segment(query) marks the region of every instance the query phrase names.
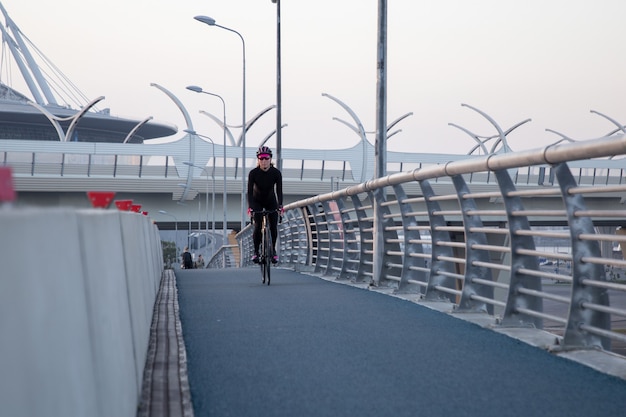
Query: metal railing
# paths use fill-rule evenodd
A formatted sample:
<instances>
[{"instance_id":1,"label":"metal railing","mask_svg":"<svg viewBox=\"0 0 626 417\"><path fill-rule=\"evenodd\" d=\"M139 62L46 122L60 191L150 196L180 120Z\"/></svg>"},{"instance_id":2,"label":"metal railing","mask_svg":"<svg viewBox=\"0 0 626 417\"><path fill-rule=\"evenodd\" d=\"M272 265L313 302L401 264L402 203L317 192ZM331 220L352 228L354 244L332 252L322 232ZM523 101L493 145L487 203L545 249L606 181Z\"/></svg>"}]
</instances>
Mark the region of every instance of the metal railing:
<instances>
[{"instance_id":1,"label":"metal railing","mask_svg":"<svg viewBox=\"0 0 626 417\"><path fill-rule=\"evenodd\" d=\"M222 245L216 252L208 261L207 268L229 268L236 267L237 263L235 257L234 251L237 247L237 245Z\"/></svg>"},{"instance_id":2,"label":"metal railing","mask_svg":"<svg viewBox=\"0 0 626 417\"><path fill-rule=\"evenodd\" d=\"M185 138L175 142L160 144L129 144L8 140L0 141L0 166L10 166L15 177L20 179L20 183L30 184L29 189L39 190L37 179L78 180L88 181L90 185L95 180L116 180L122 183L134 180L167 180L178 181L190 173L195 180L202 181L205 175L183 163L191 159L188 154L191 139ZM367 172L362 172L362 160L373 162L373 145L368 144L345 149L285 149L283 175L284 181L297 183L300 191L303 183L309 188L316 187L323 191L334 189L337 182L344 186L358 184L360 177L371 174L371 163L367 163ZM195 164L216 169L216 179L223 181L223 163L227 163L226 176L229 185L241 177L240 147L227 147L225 151L202 140L195 144ZM573 175L580 184L626 184L626 169L621 161L606 159L601 161L577 161L570 164ZM482 159L476 155L388 152L387 173L398 173L419 169L423 170L446 163ZM537 165L533 166L521 166L512 176L513 182L518 186L554 183L554 172L549 167ZM471 183L494 182L493 174L484 176L477 172L465 179Z\"/></svg>"},{"instance_id":3,"label":"metal railing","mask_svg":"<svg viewBox=\"0 0 626 417\"><path fill-rule=\"evenodd\" d=\"M396 292L418 293L423 300L452 302L456 312L479 312L493 315L499 325L530 327L552 331L558 335L559 349L592 348L611 350L611 341L626 342L626 336L610 324L625 320L626 312L619 300L626 300L626 281L615 280L616 272L626 270L622 252L614 250L626 243L626 212L623 208L626 185L611 183L582 185L568 162L626 154L626 136L550 146L542 149L512 153L496 154L398 173L333 192L294 202L286 206L285 218L279 228L280 264L298 269L308 268L316 273L379 287L392 287ZM537 166L549 167L551 181L528 187L516 185L513 176ZM248 226L237 237L243 255L250 244L251 230ZM491 189L468 180L477 176L493 179ZM382 236L383 245L373 245ZM608 298L617 300L612 306Z\"/></svg>"}]
</instances>

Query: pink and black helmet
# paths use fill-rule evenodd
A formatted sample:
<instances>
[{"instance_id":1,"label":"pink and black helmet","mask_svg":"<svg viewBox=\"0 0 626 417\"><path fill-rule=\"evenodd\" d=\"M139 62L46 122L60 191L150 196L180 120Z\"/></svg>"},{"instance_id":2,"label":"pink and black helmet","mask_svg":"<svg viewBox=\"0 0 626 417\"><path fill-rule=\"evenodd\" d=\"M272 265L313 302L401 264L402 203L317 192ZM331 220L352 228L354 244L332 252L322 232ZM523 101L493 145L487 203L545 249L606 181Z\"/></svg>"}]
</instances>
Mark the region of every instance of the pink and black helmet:
<instances>
[{"instance_id":1,"label":"pink and black helmet","mask_svg":"<svg viewBox=\"0 0 626 417\"><path fill-rule=\"evenodd\" d=\"M265 154L266 154L272 157L272 152L270 148L266 146L261 146L257 151L256 153L257 159L260 155Z\"/></svg>"}]
</instances>

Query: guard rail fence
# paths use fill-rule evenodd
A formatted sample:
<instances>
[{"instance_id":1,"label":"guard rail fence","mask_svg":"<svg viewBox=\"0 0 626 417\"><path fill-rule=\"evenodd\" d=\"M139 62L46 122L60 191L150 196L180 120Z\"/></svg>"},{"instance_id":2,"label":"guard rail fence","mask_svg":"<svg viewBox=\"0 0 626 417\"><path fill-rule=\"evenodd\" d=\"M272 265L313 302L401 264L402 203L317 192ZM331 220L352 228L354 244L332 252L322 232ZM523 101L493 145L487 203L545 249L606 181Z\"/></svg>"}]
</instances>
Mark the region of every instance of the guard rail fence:
<instances>
[{"instance_id":1,"label":"guard rail fence","mask_svg":"<svg viewBox=\"0 0 626 417\"><path fill-rule=\"evenodd\" d=\"M415 295L425 301L444 301L452 304L455 312L488 314L498 326L546 329L556 334L553 350L584 349L611 350L611 343L626 344L624 330L626 281L620 280L626 267L622 250L626 241L626 212L623 208L626 186L622 181L623 167L616 173L607 172L604 184L585 183L585 176L570 168L571 162L602 158L615 164L626 152L626 137L611 137L582 142L558 144L535 150L496 154L435 165L374 179L354 186L287 204L283 222L279 225L279 253L282 266L305 269L334 278ZM251 252L251 228L247 227L237 236L242 254ZM532 181L518 182L519 173L536 173ZM611 324L621 322L623 327L612 329ZM248 258L242 255L242 265L248 265Z\"/></svg>"}]
</instances>

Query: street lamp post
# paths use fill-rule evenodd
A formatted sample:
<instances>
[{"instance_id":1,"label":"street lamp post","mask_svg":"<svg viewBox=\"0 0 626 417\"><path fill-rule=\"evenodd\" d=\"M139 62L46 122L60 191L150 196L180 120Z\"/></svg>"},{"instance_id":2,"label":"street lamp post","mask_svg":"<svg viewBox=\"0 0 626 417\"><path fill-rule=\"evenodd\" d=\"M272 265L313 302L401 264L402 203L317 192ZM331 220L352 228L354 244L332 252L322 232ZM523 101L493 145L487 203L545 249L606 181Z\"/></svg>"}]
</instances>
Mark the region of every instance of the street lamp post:
<instances>
[{"instance_id":1,"label":"street lamp post","mask_svg":"<svg viewBox=\"0 0 626 417\"><path fill-rule=\"evenodd\" d=\"M277 46L276 53L277 57L276 78L277 111L276 128L276 140L277 168L282 171L282 105L281 82L281 13L280 0L270 0L277 5L277 17L276 21L277 31Z\"/></svg>"},{"instance_id":2,"label":"street lamp post","mask_svg":"<svg viewBox=\"0 0 626 417\"><path fill-rule=\"evenodd\" d=\"M186 184L182 183L179 183L178 186L183 188L186 190L190 190L195 191L198 195L198 216L199 214L198 228L200 231L200 211L201 213L200 206L200 191L190 187ZM189 209L188 231L188 248L191 249L192 247L191 243L192 227L191 212ZM187 204L179 202L177 204L186 206Z\"/></svg>"},{"instance_id":3,"label":"street lamp post","mask_svg":"<svg viewBox=\"0 0 626 417\"><path fill-rule=\"evenodd\" d=\"M227 238L227 204L226 167L226 121L226 107L224 99L220 95L213 93L205 91L200 87L192 85L185 87L189 90L194 92L201 93L213 96L219 98L222 103L223 111L223 155L223 238L225 242ZM242 193L242 199L244 198Z\"/></svg>"},{"instance_id":4,"label":"street lamp post","mask_svg":"<svg viewBox=\"0 0 626 417\"><path fill-rule=\"evenodd\" d=\"M386 175L387 150L386 146L387 124L387 0L378 0L378 26L377 49L377 84L376 105L377 109L376 114L375 169L375 177L380 178ZM383 214L381 208L381 203L385 198L384 193L374 206L374 220L375 224L373 236L374 236L373 249L374 252L372 272L375 285L379 284L384 271L383 256L384 247Z\"/></svg>"},{"instance_id":5,"label":"street lamp post","mask_svg":"<svg viewBox=\"0 0 626 417\"><path fill-rule=\"evenodd\" d=\"M246 188L246 52L245 41L242 35L237 31L227 27L219 25L216 22L213 18L206 16L196 16L193 18L210 26L215 26L237 34L241 40L242 44L243 85L242 92L242 142L242 185L241 208L241 229L245 228L246 198L247 191Z\"/></svg>"},{"instance_id":6,"label":"street lamp post","mask_svg":"<svg viewBox=\"0 0 626 417\"><path fill-rule=\"evenodd\" d=\"M187 244L187 248L191 248L191 230L192 226L191 217L191 212L189 209L188 216L188 223ZM186 185L188 184L178 184L178 186L182 187L186 190L191 189ZM187 206L187 204L179 201L180 202L177 202L178 205Z\"/></svg>"},{"instance_id":7,"label":"street lamp post","mask_svg":"<svg viewBox=\"0 0 626 417\"><path fill-rule=\"evenodd\" d=\"M175 249L176 263L178 259L178 229L177 224L178 222L176 217L172 214L164 210L159 210L160 215L161 214L166 215L173 217L175 221Z\"/></svg>"}]
</instances>

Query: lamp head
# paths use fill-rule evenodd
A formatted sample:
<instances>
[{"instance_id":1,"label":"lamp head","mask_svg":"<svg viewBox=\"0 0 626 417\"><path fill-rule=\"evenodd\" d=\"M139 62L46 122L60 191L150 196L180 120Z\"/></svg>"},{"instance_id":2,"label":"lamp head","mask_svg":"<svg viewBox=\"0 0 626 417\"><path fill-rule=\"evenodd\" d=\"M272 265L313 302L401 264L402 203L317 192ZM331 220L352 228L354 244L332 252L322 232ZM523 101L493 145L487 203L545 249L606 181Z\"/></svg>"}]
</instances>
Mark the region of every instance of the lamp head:
<instances>
[{"instance_id":1,"label":"lamp head","mask_svg":"<svg viewBox=\"0 0 626 417\"><path fill-rule=\"evenodd\" d=\"M215 19L211 18L211 17L199 15L200 16L195 16L194 19L206 24L210 26L214 26L216 23Z\"/></svg>"},{"instance_id":2,"label":"lamp head","mask_svg":"<svg viewBox=\"0 0 626 417\"><path fill-rule=\"evenodd\" d=\"M201 87L195 85L191 85L186 87L186 89L187 89L194 92L201 93L203 92L203 89Z\"/></svg>"}]
</instances>

